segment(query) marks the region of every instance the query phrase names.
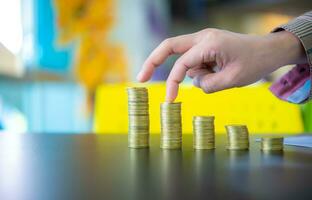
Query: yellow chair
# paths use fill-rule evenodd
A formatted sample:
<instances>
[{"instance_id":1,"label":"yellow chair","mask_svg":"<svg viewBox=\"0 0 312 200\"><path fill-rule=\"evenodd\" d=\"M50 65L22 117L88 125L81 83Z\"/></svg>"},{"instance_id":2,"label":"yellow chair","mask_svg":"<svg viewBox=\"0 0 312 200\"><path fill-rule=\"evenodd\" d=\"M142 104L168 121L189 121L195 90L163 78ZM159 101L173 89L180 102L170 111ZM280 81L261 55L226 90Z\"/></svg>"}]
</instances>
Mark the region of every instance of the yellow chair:
<instances>
[{"instance_id":1,"label":"yellow chair","mask_svg":"<svg viewBox=\"0 0 312 200\"><path fill-rule=\"evenodd\" d=\"M182 111L183 133L186 134L192 133L192 117L195 115L214 115L215 119L216 133L225 133L224 125L231 124L247 124L251 133L287 133L291 134L303 132L303 125L299 106L282 101L273 96L268 89L269 84L261 84L218 92L213 94L205 94L199 89L187 84L182 84L180 88L179 96L177 100L182 102ZM151 133L160 133L160 103L164 101L165 91L165 83L137 84L130 84L116 84L102 85L97 89L95 105L94 128L95 133L127 133L128 126L127 105L127 97L126 88L134 86L143 86L148 88L149 92L150 118L150 127Z\"/></svg>"}]
</instances>

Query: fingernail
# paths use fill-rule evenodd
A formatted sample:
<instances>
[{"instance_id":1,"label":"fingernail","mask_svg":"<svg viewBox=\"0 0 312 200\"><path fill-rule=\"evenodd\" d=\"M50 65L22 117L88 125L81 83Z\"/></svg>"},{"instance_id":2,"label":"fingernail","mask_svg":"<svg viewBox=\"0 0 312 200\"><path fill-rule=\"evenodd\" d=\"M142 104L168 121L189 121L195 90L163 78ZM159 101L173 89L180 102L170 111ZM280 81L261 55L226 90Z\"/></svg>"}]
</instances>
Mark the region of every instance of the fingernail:
<instances>
[{"instance_id":1,"label":"fingernail","mask_svg":"<svg viewBox=\"0 0 312 200\"><path fill-rule=\"evenodd\" d=\"M140 81L142 80L142 74L143 74L141 70L136 77L137 80Z\"/></svg>"},{"instance_id":2,"label":"fingernail","mask_svg":"<svg viewBox=\"0 0 312 200\"><path fill-rule=\"evenodd\" d=\"M165 101L166 102L170 103L171 102L170 99L170 94L169 96L168 92L166 92Z\"/></svg>"},{"instance_id":3,"label":"fingernail","mask_svg":"<svg viewBox=\"0 0 312 200\"><path fill-rule=\"evenodd\" d=\"M172 103L173 101L170 97L166 96L166 100L164 100L168 103Z\"/></svg>"},{"instance_id":4,"label":"fingernail","mask_svg":"<svg viewBox=\"0 0 312 200\"><path fill-rule=\"evenodd\" d=\"M173 98L170 90L167 90L170 88L167 87L166 95L165 100L165 101L169 103L173 102Z\"/></svg>"},{"instance_id":5,"label":"fingernail","mask_svg":"<svg viewBox=\"0 0 312 200\"><path fill-rule=\"evenodd\" d=\"M166 102L170 103L174 102L177 97L178 96L174 93L170 92L171 93L167 92L166 97Z\"/></svg>"}]
</instances>

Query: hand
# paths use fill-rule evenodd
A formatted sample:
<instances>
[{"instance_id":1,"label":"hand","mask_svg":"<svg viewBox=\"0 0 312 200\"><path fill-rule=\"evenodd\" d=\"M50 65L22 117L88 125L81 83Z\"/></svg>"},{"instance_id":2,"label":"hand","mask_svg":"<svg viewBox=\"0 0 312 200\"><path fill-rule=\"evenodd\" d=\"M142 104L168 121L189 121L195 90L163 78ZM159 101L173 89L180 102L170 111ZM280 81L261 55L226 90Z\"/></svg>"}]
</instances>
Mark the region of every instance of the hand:
<instances>
[{"instance_id":1,"label":"hand","mask_svg":"<svg viewBox=\"0 0 312 200\"><path fill-rule=\"evenodd\" d=\"M186 75L193 78L193 84L197 87L201 88L205 93L211 93L222 90L231 88L244 86L255 82L282 66L289 64L295 64L301 62L304 58L304 52L300 42L293 34L283 31L269 34L265 36L259 36L235 33L227 31L215 29L207 29L188 35L182 35L164 40L151 54L146 60L140 73L138 74L137 78L141 83L149 80L153 73L155 68L164 62L171 54L183 54L175 63L171 71L167 80L167 84L166 101L171 102L177 97L179 84L183 81Z\"/></svg>"}]
</instances>

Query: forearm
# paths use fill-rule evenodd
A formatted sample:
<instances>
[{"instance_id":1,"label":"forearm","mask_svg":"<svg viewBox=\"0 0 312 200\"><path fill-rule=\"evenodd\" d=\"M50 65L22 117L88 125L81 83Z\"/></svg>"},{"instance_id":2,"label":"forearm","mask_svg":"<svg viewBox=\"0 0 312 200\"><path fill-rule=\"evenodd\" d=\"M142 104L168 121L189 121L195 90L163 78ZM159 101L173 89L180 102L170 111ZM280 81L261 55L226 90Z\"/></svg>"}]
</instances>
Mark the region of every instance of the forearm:
<instances>
[{"instance_id":1,"label":"forearm","mask_svg":"<svg viewBox=\"0 0 312 200\"><path fill-rule=\"evenodd\" d=\"M269 44L268 47L270 49L269 53L272 53L271 56L274 55L273 61L275 66L279 67L292 64L300 64L307 63L307 57L306 57L304 48L299 39L293 34L287 31L279 31L281 32L272 33L268 35Z\"/></svg>"}]
</instances>

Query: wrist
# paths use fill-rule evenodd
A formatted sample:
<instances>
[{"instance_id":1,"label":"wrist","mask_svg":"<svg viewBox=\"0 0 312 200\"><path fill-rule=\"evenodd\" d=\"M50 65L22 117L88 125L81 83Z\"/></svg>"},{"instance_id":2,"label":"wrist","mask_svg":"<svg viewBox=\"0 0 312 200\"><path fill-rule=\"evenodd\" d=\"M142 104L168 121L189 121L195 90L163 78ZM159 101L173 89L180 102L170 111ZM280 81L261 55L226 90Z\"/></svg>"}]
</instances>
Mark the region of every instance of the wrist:
<instances>
[{"instance_id":1,"label":"wrist","mask_svg":"<svg viewBox=\"0 0 312 200\"><path fill-rule=\"evenodd\" d=\"M272 58L272 65L273 65L277 68L287 65L294 64L300 64L306 62L307 62L304 49L298 37L293 34L287 31L280 31L278 32L272 33L266 36L267 38L268 44L268 48L270 48L270 58Z\"/></svg>"}]
</instances>

